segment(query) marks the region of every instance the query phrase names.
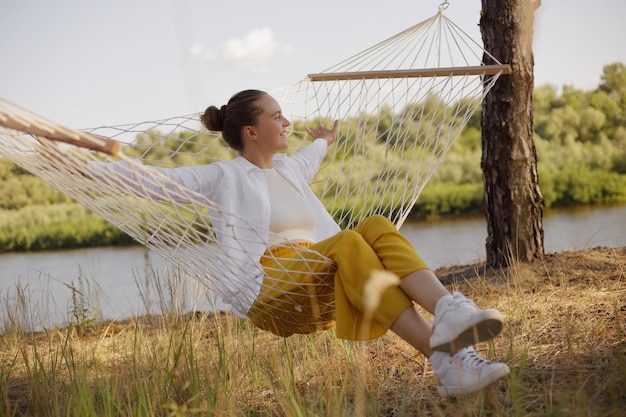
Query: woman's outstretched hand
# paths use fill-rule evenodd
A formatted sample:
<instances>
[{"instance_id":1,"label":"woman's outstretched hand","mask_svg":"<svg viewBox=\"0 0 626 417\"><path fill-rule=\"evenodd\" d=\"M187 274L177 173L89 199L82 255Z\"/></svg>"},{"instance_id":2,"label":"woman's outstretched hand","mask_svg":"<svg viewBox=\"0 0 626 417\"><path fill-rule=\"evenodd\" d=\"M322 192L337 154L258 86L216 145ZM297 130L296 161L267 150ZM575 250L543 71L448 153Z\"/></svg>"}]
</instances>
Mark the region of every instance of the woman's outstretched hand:
<instances>
[{"instance_id":1,"label":"woman's outstretched hand","mask_svg":"<svg viewBox=\"0 0 626 417\"><path fill-rule=\"evenodd\" d=\"M306 132L314 139L321 138L325 139L329 146L336 141L339 121L335 119L332 129L325 128L324 126L319 125L314 128L306 128Z\"/></svg>"}]
</instances>

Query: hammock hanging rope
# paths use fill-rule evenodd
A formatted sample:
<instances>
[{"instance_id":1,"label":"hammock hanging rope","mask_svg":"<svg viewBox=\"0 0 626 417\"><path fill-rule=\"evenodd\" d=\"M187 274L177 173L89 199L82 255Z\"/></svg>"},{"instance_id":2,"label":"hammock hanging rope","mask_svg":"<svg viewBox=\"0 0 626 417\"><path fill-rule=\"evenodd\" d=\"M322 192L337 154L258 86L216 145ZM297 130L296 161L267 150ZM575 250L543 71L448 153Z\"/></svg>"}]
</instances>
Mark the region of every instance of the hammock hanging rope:
<instances>
[{"instance_id":1,"label":"hammock hanging rope","mask_svg":"<svg viewBox=\"0 0 626 417\"><path fill-rule=\"evenodd\" d=\"M292 130L289 135L290 153L295 153L310 144L304 128L341 119L339 139L331 148L311 186L331 214L342 227L351 227L362 219L375 214L386 216L399 228L407 217L429 179L499 76L510 71L509 66L501 64L444 15L445 7L441 7L436 15L324 71L311 74L301 81L270 93L280 102L284 115L292 121ZM218 134L200 128L199 113L155 121L82 130L67 128L4 100L0 101L0 154L49 183L100 215L192 277L204 283L239 315L244 316L257 295L260 283L252 280L232 256L244 256L244 243L266 244L253 225L240 218L241 230L232 230L232 239L220 239L215 232L218 223L225 227L232 225L233 213L228 213L205 196L182 187L153 167L168 168L205 164L236 157L235 153L224 144ZM334 300L317 299L308 314L319 314L317 323L321 329L327 325ZM293 305L293 311L302 311L302 305ZM92 174L85 175L86 166L92 167ZM320 262L332 262L320 256ZM309 292L316 292L312 282Z\"/></svg>"}]
</instances>

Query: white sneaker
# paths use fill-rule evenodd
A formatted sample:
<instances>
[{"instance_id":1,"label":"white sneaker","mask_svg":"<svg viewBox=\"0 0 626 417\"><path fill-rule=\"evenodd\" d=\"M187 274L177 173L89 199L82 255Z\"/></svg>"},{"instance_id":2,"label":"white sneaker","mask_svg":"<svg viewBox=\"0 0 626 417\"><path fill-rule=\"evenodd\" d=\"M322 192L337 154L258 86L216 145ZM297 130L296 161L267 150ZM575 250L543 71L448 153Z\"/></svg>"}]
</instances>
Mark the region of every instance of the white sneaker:
<instances>
[{"instance_id":1,"label":"white sneaker","mask_svg":"<svg viewBox=\"0 0 626 417\"><path fill-rule=\"evenodd\" d=\"M448 354L448 358L438 367L433 366L433 370L441 385L437 387L438 393L443 397L459 395L471 393L479 390L485 387L509 374L510 370L506 364L498 362L493 362L483 358L478 355L473 348L468 347L460 350L455 354Z\"/></svg>"},{"instance_id":2,"label":"white sneaker","mask_svg":"<svg viewBox=\"0 0 626 417\"><path fill-rule=\"evenodd\" d=\"M435 309L433 325L433 332L430 338L430 348L436 351L455 352L461 348L492 339L501 332L503 324L503 317L497 309L481 309L473 302L458 292L454 292L450 295L446 295L439 300Z\"/></svg>"}]
</instances>

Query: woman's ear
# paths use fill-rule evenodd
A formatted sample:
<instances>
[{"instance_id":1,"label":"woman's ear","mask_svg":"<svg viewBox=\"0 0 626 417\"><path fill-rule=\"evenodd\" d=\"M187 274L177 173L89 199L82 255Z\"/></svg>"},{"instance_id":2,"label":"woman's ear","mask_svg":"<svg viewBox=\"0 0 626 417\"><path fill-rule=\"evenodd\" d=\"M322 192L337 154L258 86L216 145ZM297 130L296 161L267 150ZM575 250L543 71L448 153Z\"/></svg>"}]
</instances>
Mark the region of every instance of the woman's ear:
<instances>
[{"instance_id":1,"label":"woman's ear","mask_svg":"<svg viewBox=\"0 0 626 417\"><path fill-rule=\"evenodd\" d=\"M247 126L243 127L243 135L244 139L254 141L257 139L256 131L253 126Z\"/></svg>"}]
</instances>

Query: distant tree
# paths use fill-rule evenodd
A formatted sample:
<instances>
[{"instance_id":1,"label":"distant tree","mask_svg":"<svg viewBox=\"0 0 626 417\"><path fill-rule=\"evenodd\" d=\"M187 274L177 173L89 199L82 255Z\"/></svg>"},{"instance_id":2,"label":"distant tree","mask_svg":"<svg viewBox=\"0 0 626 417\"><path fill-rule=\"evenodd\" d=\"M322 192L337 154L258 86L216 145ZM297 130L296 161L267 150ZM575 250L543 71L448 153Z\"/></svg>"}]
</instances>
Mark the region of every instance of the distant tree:
<instances>
[{"instance_id":1,"label":"distant tree","mask_svg":"<svg viewBox=\"0 0 626 417\"><path fill-rule=\"evenodd\" d=\"M598 89L598 94L592 99L597 108L606 114L610 126L608 130L609 136L613 136L614 132L620 127L626 126L626 65L622 63L614 63L604 67L601 84Z\"/></svg>"},{"instance_id":2,"label":"distant tree","mask_svg":"<svg viewBox=\"0 0 626 417\"><path fill-rule=\"evenodd\" d=\"M536 151L533 134L533 104L532 97L534 85L532 43L534 12L541 1L521 0L482 0L480 27L485 49L500 61L511 65L513 73L500 78L484 100L482 111L482 166L486 208L488 235L486 243L487 264L491 266L507 265L510 260L529 261L544 255L543 214L543 198L539 186Z\"/></svg>"},{"instance_id":3,"label":"distant tree","mask_svg":"<svg viewBox=\"0 0 626 417\"><path fill-rule=\"evenodd\" d=\"M626 65L623 63L615 63L605 66L604 69L602 78L602 82L600 85L600 90L613 94L621 99L626 99Z\"/></svg>"}]
</instances>

